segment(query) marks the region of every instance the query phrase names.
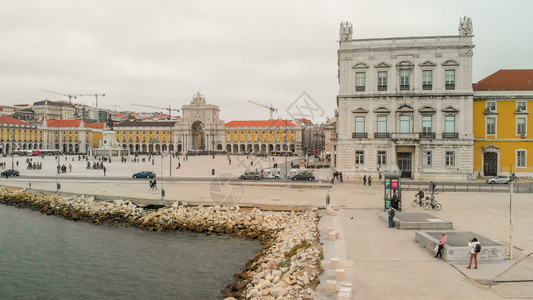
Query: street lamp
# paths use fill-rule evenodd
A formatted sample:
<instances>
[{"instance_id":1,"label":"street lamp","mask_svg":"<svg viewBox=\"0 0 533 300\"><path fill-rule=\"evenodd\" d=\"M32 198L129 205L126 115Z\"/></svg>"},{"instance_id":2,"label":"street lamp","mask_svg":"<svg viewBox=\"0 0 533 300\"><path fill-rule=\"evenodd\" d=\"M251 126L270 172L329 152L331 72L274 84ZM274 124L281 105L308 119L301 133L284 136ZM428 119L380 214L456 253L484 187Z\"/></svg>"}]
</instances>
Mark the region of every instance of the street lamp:
<instances>
[{"instance_id":1,"label":"street lamp","mask_svg":"<svg viewBox=\"0 0 533 300\"><path fill-rule=\"evenodd\" d=\"M286 148L285 157L285 166L286 172L285 176L286 186L288 183L288 151L289 151L288 147L287 130L287 120L285 120L285 144Z\"/></svg>"}]
</instances>

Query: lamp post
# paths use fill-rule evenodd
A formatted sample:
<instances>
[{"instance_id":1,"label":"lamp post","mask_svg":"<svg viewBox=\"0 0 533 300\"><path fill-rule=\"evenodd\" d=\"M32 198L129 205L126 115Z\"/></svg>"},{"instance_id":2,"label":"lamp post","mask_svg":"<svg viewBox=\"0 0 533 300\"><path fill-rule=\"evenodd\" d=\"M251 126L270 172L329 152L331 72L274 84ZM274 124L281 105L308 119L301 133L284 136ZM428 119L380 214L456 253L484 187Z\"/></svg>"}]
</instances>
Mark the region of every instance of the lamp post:
<instances>
[{"instance_id":1,"label":"lamp post","mask_svg":"<svg viewBox=\"0 0 533 300\"><path fill-rule=\"evenodd\" d=\"M161 164L160 168L161 172L161 197L160 201L161 205L163 203L163 199L165 195L165 192L163 182L163 173L162 175L163 169L163 161L164 155L162 150L161 152Z\"/></svg>"},{"instance_id":2,"label":"lamp post","mask_svg":"<svg viewBox=\"0 0 533 300\"><path fill-rule=\"evenodd\" d=\"M12 143L11 150L12 164L12 168L14 171L14 149L16 144L15 137L15 132L13 128L12 131L13 129L12 134Z\"/></svg>"},{"instance_id":3,"label":"lamp post","mask_svg":"<svg viewBox=\"0 0 533 300\"><path fill-rule=\"evenodd\" d=\"M286 185L288 185L288 151L289 151L288 147L287 130L287 120L285 120L285 144L286 148L285 157L285 166L286 172L285 177Z\"/></svg>"}]
</instances>

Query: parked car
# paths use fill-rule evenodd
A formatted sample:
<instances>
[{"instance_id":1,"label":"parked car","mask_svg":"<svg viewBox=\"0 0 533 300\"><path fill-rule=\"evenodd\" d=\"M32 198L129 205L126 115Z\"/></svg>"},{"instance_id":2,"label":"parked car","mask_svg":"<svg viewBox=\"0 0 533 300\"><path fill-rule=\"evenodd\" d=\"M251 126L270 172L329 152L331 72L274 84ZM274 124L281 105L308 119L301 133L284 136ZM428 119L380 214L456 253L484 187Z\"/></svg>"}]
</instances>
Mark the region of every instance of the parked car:
<instances>
[{"instance_id":1,"label":"parked car","mask_svg":"<svg viewBox=\"0 0 533 300\"><path fill-rule=\"evenodd\" d=\"M150 171L143 171L136 173L131 177L136 178L150 178L152 179L156 177L156 174L154 172Z\"/></svg>"},{"instance_id":2,"label":"parked car","mask_svg":"<svg viewBox=\"0 0 533 300\"><path fill-rule=\"evenodd\" d=\"M13 169L9 169L5 171L3 171L0 175L0 176L4 177L11 176L17 176L18 178L19 174L20 176L19 171Z\"/></svg>"},{"instance_id":3,"label":"parked car","mask_svg":"<svg viewBox=\"0 0 533 300\"><path fill-rule=\"evenodd\" d=\"M246 171L246 172L239 177L242 180L252 179L255 180L259 180L261 175L259 172Z\"/></svg>"},{"instance_id":4,"label":"parked car","mask_svg":"<svg viewBox=\"0 0 533 300\"><path fill-rule=\"evenodd\" d=\"M297 174L292 177L292 179L296 181L301 180L307 180L311 181L315 179L315 177L313 173L311 172L309 172L305 171L307 172L302 172Z\"/></svg>"},{"instance_id":5,"label":"parked car","mask_svg":"<svg viewBox=\"0 0 533 300\"><path fill-rule=\"evenodd\" d=\"M501 175L503 176L497 176L490 178L486 180L486 183L490 184L494 184L498 183L502 184L506 184L510 183L511 179L511 177L506 175Z\"/></svg>"}]
</instances>

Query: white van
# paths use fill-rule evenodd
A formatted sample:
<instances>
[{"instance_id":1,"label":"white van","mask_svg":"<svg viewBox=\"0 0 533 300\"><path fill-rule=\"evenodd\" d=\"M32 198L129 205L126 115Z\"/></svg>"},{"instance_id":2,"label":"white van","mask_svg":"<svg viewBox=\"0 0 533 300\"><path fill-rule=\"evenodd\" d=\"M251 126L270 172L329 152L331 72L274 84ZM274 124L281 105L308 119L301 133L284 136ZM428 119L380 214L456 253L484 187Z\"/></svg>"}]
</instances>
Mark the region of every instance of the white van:
<instances>
[{"instance_id":1,"label":"white van","mask_svg":"<svg viewBox=\"0 0 533 300\"><path fill-rule=\"evenodd\" d=\"M270 169L265 169L262 175L265 178L275 179L279 179L281 176L281 170L278 168L268 168Z\"/></svg>"}]
</instances>

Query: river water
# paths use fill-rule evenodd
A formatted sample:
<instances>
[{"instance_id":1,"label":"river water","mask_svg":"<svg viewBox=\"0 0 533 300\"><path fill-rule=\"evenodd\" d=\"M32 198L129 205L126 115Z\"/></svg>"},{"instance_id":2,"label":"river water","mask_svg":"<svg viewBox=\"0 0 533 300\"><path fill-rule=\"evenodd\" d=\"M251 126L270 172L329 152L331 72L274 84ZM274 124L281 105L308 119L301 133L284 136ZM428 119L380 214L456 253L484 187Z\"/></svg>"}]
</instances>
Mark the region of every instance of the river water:
<instances>
[{"instance_id":1,"label":"river water","mask_svg":"<svg viewBox=\"0 0 533 300\"><path fill-rule=\"evenodd\" d=\"M261 247L260 242L232 238L225 236L209 236L197 233L175 232L149 232L129 227L114 227L107 225L97 225L80 222L74 222L28 210L0 205L0 299L197 299L219 299L225 286L233 281L233 275L243 270L245 264Z\"/></svg>"}]
</instances>

